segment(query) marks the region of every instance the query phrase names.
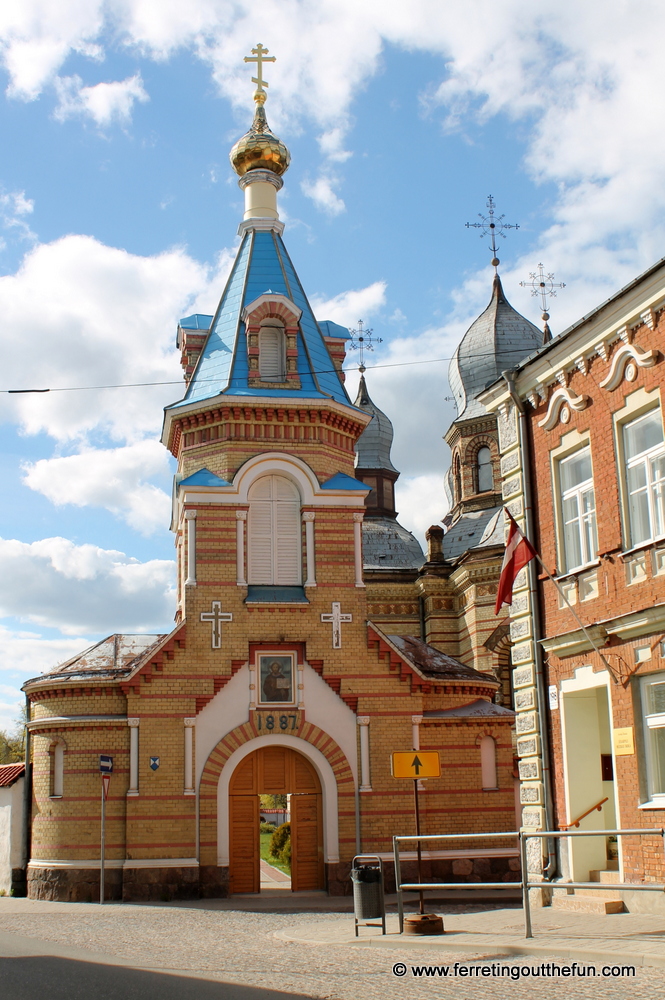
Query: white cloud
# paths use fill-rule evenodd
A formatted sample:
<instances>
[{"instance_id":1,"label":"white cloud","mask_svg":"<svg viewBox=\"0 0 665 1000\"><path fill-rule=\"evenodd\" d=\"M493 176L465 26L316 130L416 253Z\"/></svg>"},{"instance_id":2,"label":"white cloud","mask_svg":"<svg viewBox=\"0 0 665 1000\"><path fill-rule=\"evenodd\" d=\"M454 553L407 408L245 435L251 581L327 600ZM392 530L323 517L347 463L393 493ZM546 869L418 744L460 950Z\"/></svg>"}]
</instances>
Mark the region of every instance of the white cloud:
<instances>
[{"instance_id":1,"label":"white cloud","mask_svg":"<svg viewBox=\"0 0 665 1000\"><path fill-rule=\"evenodd\" d=\"M56 505L73 504L80 507L89 505L103 507L122 518L134 529L145 535L151 534L168 524L170 509L170 498L163 490L146 481L155 476L167 477L169 470L166 448L156 439L148 439L122 448L110 449L97 449L87 448L74 455L41 460L24 466L24 484L41 493Z\"/></svg>"},{"instance_id":2,"label":"white cloud","mask_svg":"<svg viewBox=\"0 0 665 1000\"><path fill-rule=\"evenodd\" d=\"M208 65L222 93L247 115L247 69L242 58L259 37L267 37L278 62L269 68L271 123L297 130L314 122L325 163L322 173L305 189L325 213L341 213L344 202L329 164L343 162L352 103L361 88L377 73L385 45L440 57L440 70L434 66L425 102L432 116L443 114L449 127L467 129L471 120L501 115L524 121L525 166L537 182L550 181L559 186L550 210L554 224L540 242L552 270L573 269L587 288L586 306L592 304L600 286L602 295L657 257L665 237L665 133L654 126L665 114L660 49L651 40L664 34L665 8L655 0L644 0L638 5L561 1L554 19L526 0L450 0L445 6L430 0L413 0L408 5L382 0L318 0L265 0L257 7L239 6L231 0L189 0L187 5L149 0L15 0L0 6L0 46L13 95L32 100L49 83L72 51L100 58L103 43L122 44L145 59L165 59L179 50L189 50ZM98 87L125 86L127 82L79 89L91 96L73 101L99 121L124 113L120 101ZM580 303L569 297L572 316Z\"/></svg>"},{"instance_id":3,"label":"white cloud","mask_svg":"<svg viewBox=\"0 0 665 1000\"><path fill-rule=\"evenodd\" d=\"M11 96L27 100L34 100L72 52L76 51L93 58L100 59L100 47L93 43L104 24L104 3L100 0L58 0L58 4L48 0L8 0L0 6L0 51L10 79L8 91Z\"/></svg>"},{"instance_id":4,"label":"white cloud","mask_svg":"<svg viewBox=\"0 0 665 1000\"><path fill-rule=\"evenodd\" d=\"M386 298L386 281L377 281L364 288L346 291L328 299L315 295L309 297L314 312L318 319L325 320L331 320L344 326L353 327L359 318L365 320L384 306Z\"/></svg>"},{"instance_id":5,"label":"white cloud","mask_svg":"<svg viewBox=\"0 0 665 1000\"><path fill-rule=\"evenodd\" d=\"M0 344L4 356L11 356L17 337L30 352L31 366L19 375L6 369L0 388L50 388L164 382L176 384L132 389L108 389L9 396L0 396L0 418L16 420L26 434L44 431L60 441L85 440L90 432L109 434L115 441L131 443L159 430L160 407L182 395L181 371L174 341L176 320L204 304L202 311L214 311L224 269L228 267L229 254L221 254L213 273L177 248L152 257L141 257L102 244L90 237L74 235L33 248L15 274L0 278L0 310L3 316Z\"/></svg>"},{"instance_id":6,"label":"white cloud","mask_svg":"<svg viewBox=\"0 0 665 1000\"><path fill-rule=\"evenodd\" d=\"M302 192L315 203L318 207L331 216L341 214L346 208L344 201L337 196L334 189L339 183L338 179L329 174L322 174L314 181L304 180L300 183Z\"/></svg>"},{"instance_id":7,"label":"white cloud","mask_svg":"<svg viewBox=\"0 0 665 1000\"><path fill-rule=\"evenodd\" d=\"M76 545L66 538L54 537L30 543L0 538L0 616L10 616L42 626L58 628L65 635L93 632L169 630L175 603L173 587L174 565L171 561L155 559L142 563L118 551L104 549L90 544Z\"/></svg>"},{"instance_id":8,"label":"white cloud","mask_svg":"<svg viewBox=\"0 0 665 1000\"><path fill-rule=\"evenodd\" d=\"M319 146L322 152L330 162L344 162L350 158L353 154L352 152L343 148L345 133L342 126L338 126L321 134L318 139Z\"/></svg>"},{"instance_id":9,"label":"white cloud","mask_svg":"<svg viewBox=\"0 0 665 1000\"><path fill-rule=\"evenodd\" d=\"M13 192L0 192L0 219L4 228L8 230L15 230L22 239L31 241L36 239L36 235L32 231L26 219L34 210L34 201L26 197L25 191L15 191Z\"/></svg>"},{"instance_id":10,"label":"white cloud","mask_svg":"<svg viewBox=\"0 0 665 1000\"><path fill-rule=\"evenodd\" d=\"M0 624L0 670L5 676L17 674L26 677L35 676L64 662L91 644L91 640L85 636L77 636L62 638L51 638L31 630L14 630Z\"/></svg>"},{"instance_id":11,"label":"white cloud","mask_svg":"<svg viewBox=\"0 0 665 1000\"><path fill-rule=\"evenodd\" d=\"M443 490L443 474L430 474L413 477L400 477L395 485L396 497L396 505L399 512L399 521L409 528L417 537L426 553L425 531L432 525L439 525L446 511Z\"/></svg>"},{"instance_id":12,"label":"white cloud","mask_svg":"<svg viewBox=\"0 0 665 1000\"><path fill-rule=\"evenodd\" d=\"M55 84L59 102L54 113L56 120L61 121L78 116L89 116L100 127L108 126L114 123L127 124L130 120L135 101L144 102L149 101L149 96L145 90L140 73L121 81L103 82L93 86L84 86L80 76L56 77Z\"/></svg>"}]
</instances>

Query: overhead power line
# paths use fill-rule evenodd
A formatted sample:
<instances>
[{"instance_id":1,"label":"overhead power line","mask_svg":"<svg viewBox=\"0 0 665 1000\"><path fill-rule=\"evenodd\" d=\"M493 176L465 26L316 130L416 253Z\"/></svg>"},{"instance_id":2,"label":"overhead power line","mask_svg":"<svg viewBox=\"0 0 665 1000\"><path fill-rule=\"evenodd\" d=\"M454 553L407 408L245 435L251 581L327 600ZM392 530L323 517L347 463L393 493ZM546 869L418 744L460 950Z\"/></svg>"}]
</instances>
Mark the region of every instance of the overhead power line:
<instances>
[{"instance_id":1,"label":"overhead power line","mask_svg":"<svg viewBox=\"0 0 665 1000\"><path fill-rule=\"evenodd\" d=\"M0 389L0 393L9 394L22 394L56 392L94 391L109 389L120 389L174 385L183 386L183 380L169 380L163 381L132 383L123 383L99 385L12 389ZM433 364L452 361L452 357L380 364L372 366L368 371L381 369ZM493 356L492 352L465 355L466 358L484 358ZM337 368L312 371L314 375L334 373L340 373ZM207 378L197 378L197 382L215 382L219 379ZM346 374L359 370L354 367L341 369Z\"/></svg>"}]
</instances>

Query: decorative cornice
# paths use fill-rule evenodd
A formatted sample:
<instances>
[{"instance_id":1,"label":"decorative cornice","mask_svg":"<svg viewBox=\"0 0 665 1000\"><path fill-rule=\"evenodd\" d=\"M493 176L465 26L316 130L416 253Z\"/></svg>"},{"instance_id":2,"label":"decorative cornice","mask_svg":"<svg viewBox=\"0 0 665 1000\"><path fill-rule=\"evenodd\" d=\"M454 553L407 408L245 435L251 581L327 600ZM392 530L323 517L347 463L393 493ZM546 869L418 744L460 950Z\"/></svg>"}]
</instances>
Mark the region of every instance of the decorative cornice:
<instances>
[{"instance_id":1,"label":"decorative cornice","mask_svg":"<svg viewBox=\"0 0 665 1000\"><path fill-rule=\"evenodd\" d=\"M253 183L269 183L273 185L277 191L281 190L283 186L283 179L271 170L252 169L238 179L238 186L244 191L246 187Z\"/></svg>"},{"instance_id":2,"label":"decorative cornice","mask_svg":"<svg viewBox=\"0 0 665 1000\"><path fill-rule=\"evenodd\" d=\"M91 723L110 724L124 724L131 721L124 715L84 715L80 716L56 716L33 719L26 723L26 727L31 731L40 728L47 728L67 726L78 724L87 725Z\"/></svg>"},{"instance_id":3,"label":"decorative cornice","mask_svg":"<svg viewBox=\"0 0 665 1000\"><path fill-rule=\"evenodd\" d=\"M241 239L247 232L256 231L273 231L282 236L285 227L284 223L279 220L270 218L251 218L240 223L237 231Z\"/></svg>"},{"instance_id":4,"label":"decorative cornice","mask_svg":"<svg viewBox=\"0 0 665 1000\"><path fill-rule=\"evenodd\" d=\"M570 632L540 640L542 647L548 652L552 652L559 657L564 657L591 650L595 648L580 628ZM593 641L599 646L604 646L608 637L608 632L601 624L587 626L586 631Z\"/></svg>"}]
</instances>

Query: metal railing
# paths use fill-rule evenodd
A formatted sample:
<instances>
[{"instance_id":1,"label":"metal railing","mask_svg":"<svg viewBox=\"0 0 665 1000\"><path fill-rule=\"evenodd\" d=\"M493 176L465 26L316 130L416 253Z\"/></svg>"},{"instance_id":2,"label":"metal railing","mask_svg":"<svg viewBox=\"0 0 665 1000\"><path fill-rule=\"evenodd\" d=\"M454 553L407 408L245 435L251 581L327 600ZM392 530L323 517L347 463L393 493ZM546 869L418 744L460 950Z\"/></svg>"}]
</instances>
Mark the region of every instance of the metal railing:
<instances>
[{"instance_id":1,"label":"metal railing","mask_svg":"<svg viewBox=\"0 0 665 1000\"><path fill-rule=\"evenodd\" d=\"M598 889L602 883L594 882L564 882L558 883L529 880L526 862L526 841L533 838L592 837L652 836L657 835L663 839L663 847L665 852L665 829L642 829L627 830L578 830L530 832L522 831L520 835L522 850L523 903L524 907L525 938L532 938L531 911L529 895L530 888L556 887L571 889ZM612 891L620 889L643 891L665 891L665 885L653 883L613 883L607 884ZM527 877L523 878L526 871Z\"/></svg>"},{"instance_id":2,"label":"metal railing","mask_svg":"<svg viewBox=\"0 0 665 1000\"><path fill-rule=\"evenodd\" d=\"M402 934L404 926L404 908L403 893L436 890L521 889L524 914L525 938L533 938L529 892L531 888L598 889L602 882L555 882L542 879L535 881L529 879L527 863L527 840L534 839L589 837L660 836L663 840L663 847L665 853L665 828L651 829L615 830L514 831L485 833L408 836L393 836L393 844L396 890L398 901L399 929ZM502 882L415 882L403 883L401 877L400 844L410 843L416 845L424 841L465 840L490 840L500 838L512 838L518 841L521 866L521 880ZM665 885L653 883L607 883L610 890L665 891Z\"/></svg>"},{"instance_id":3,"label":"metal railing","mask_svg":"<svg viewBox=\"0 0 665 1000\"><path fill-rule=\"evenodd\" d=\"M396 890L398 898L399 927L402 934L404 924L403 891L411 891L420 892L433 889L454 889L521 888L522 882L500 882L448 883L401 883L401 866L399 852L399 843L413 843L417 846L419 842L427 841L456 840L462 840L513 839L519 841L520 834L517 830L497 833L453 834L409 836L393 836L393 842Z\"/></svg>"}]
</instances>

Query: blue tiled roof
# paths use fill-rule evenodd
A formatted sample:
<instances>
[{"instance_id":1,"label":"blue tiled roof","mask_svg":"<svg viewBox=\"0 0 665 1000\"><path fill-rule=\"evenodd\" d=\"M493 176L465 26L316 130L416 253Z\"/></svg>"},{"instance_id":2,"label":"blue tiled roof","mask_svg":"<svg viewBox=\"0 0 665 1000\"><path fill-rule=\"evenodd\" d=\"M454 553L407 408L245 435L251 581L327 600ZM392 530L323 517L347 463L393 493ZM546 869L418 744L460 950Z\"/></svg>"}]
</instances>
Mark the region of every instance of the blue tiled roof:
<instances>
[{"instance_id":1,"label":"blue tiled roof","mask_svg":"<svg viewBox=\"0 0 665 1000\"><path fill-rule=\"evenodd\" d=\"M185 397L176 407L207 399L222 393L233 395L285 398L332 398L340 403L351 405L338 373L335 369L321 332L281 238L276 232L251 230L245 234L196 369ZM298 340L298 367L301 389L256 387L248 385L248 361L244 324L241 318L244 307L268 291L286 296L302 310Z\"/></svg>"},{"instance_id":2,"label":"blue tiled roof","mask_svg":"<svg viewBox=\"0 0 665 1000\"><path fill-rule=\"evenodd\" d=\"M224 487L232 485L229 482L219 477L206 468L202 468L179 482L179 487L184 485L191 486Z\"/></svg>"},{"instance_id":3,"label":"blue tiled roof","mask_svg":"<svg viewBox=\"0 0 665 1000\"><path fill-rule=\"evenodd\" d=\"M201 330L207 331L209 329L213 319L213 315L203 314L193 314L193 315L180 319L179 326L184 329Z\"/></svg>"},{"instance_id":4,"label":"blue tiled roof","mask_svg":"<svg viewBox=\"0 0 665 1000\"><path fill-rule=\"evenodd\" d=\"M366 484L343 473L339 472L321 485L321 489L326 490L355 490L369 492L369 488Z\"/></svg>"},{"instance_id":5,"label":"blue tiled roof","mask_svg":"<svg viewBox=\"0 0 665 1000\"><path fill-rule=\"evenodd\" d=\"M318 324L324 336L339 339L351 339L351 335L348 328L342 326L332 321L327 320L319 320Z\"/></svg>"}]
</instances>

